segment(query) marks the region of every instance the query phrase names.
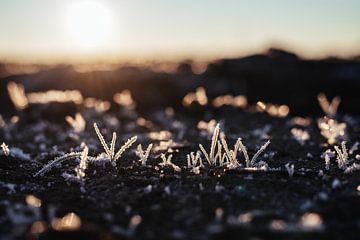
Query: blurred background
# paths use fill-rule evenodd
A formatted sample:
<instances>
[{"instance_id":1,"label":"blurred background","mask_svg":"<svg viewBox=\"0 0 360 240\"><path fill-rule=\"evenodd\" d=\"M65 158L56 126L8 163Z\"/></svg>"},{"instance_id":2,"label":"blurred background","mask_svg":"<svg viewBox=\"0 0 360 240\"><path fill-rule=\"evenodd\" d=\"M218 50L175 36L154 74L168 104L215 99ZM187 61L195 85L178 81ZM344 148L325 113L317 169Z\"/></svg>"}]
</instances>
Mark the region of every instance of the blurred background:
<instances>
[{"instance_id":1,"label":"blurred background","mask_svg":"<svg viewBox=\"0 0 360 240\"><path fill-rule=\"evenodd\" d=\"M186 93L200 86L204 86L208 95L213 98L222 94L246 95L249 102L265 101L289 105L292 114L309 114L318 112L316 96L319 92L324 92L330 96L340 95L343 99L342 110L355 113L359 110L355 103L359 101L360 75L360 1L352 0L258 1L212 0L184 1L146 0L119 1L111 0L27 0L0 0L0 111L4 114L15 110L8 96L7 84L11 81L24 85L26 93L54 89L63 90L68 89L79 90L85 96L108 100L117 92L129 89L138 104L139 111L171 106L178 110Z\"/></svg>"}]
</instances>

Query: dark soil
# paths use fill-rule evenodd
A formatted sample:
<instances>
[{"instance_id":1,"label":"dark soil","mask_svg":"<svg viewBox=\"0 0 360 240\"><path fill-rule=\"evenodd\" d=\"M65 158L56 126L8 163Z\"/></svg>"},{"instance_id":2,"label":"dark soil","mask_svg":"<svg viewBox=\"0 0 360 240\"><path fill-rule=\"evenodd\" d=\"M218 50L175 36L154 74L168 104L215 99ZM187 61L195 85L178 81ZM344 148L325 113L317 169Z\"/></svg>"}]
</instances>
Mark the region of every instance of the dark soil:
<instances>
[{"instance_id":1,"label":"dark soil","mask_svg":"<svg viewBox=\"0 0 360 240\"><path fill-rule=\"evenodd\" d=\"M12 154L5 156L0 147L0 239L327 239L360 239L360 170L347 175L338 168L335 158L331 159L330 170L326 170L324 159L319 156L327 149L333 149L320 134L316 119L323 116L315 96L320 92L325 92L331 97L339 94L343 100L336 120L347 123L347 145L348 149L360 140L359 95L360 59L347 60L327 59L317 61L300 59L293 54L273 49L266 54L237 59L225 59L208 65L207 70L201 74L192 73L190 64L183 63L176 73L160 73L146 69L122 67L113 71L100 71L80 74L67 65L32 74L8 75L0 80L0 112L6 124L0 127L0 144L4 142L9 145ZM213 119L219 122L230 147L241 137L251 156L270 138L271 143L259 160L267 162L269 171L204 166L197 175L187 168L186 154L197 150L200 142L208 149L212 136L196 127L200 120L208 121ZM137 104L136 112L120 108L113 103L111 109L104 113L69 103L64 104L56 103L33 105L22 111L16 111L7 94L6 85L10 80L23 84L27 93L54 89L78 89L86 97L93 97L112 101L113 93L129 88ZM101 165L90 163L86 171L85 184L83 188L77 183L64 178L63 173L73 174L78 161L74 159L63 162L41 176L33 176L53 159L73 151L80 151L83 141L89 148L89 155L96 156L103 151L93 128L94 121L98 124L108 143L114 130L118 135L117 148L131 136L138 135L138 140L117 162L117 168L108 163ZM290 106L290 115L284 118L278 118L254 111L251 107L244 109L229 107L216 108L194 104L187 109L182 106L181 101L185 94L199 86L204 86L210 99L223 94L245 94L252 107L258 100L286 105ZM81 220L81 228L64 231L55 227L54 221L73 211ZM63 119L68 115L74 116L75 112L81 112L87 123L85 132L77 134ZM146 167L141 165L134 151L139 143L146 147L150 142L155 145ZM172 168L159 166L159 155L167 151L170 146L173 150L173 163L181 167L181 172L175 172ZM164 130L170 131L173 144L164 140L169 146L158 149L161 141L150 139L149 133ZM302 145L293 138L290 131L294 127L307 130L311 138ZM298 115L308 117L311 121L309 126L294 125L293 118ZM29 206L25 200L29 194L41 199L41 207ZM136 122L140 116L152 122L147 127L141 126ZM309 214L319 221L309 227L305 220ZM289 163L294 164L295 172L291 178L285 166ZM174 115L165 114L165 109L168 105L174 109ZM356 150L350 157L352 162L360 163L355 157L360 151ZM237 159L244 165L244 157L240 154ZM30 155L24 157L17 148ZM18 121L11 117L17 115Z\"/></svg>"},{"instance_id":2,"label":"dark soil","mask_svg":"<svg viewBox=\"0 0 360 240\"><path fill-rule=\"evenodd\" d=\"M76 137L69 137L73 132L64 121L27 119L27 115L22 115L19 122L1 129L0 135L9 145L18 147L31 154L31 160L24 160L0 155L0 212L1 234L4 239L22 238L39 239L130 239L134 238L159 239L248 239L357 239L360 229L360 194L356 189L360 182L359 172L344 175L333 160L330 171L325 171L324 162L319 156L326 148L322 147L326 141L320 135L314 120L307 128L312 138L303 147L290 136L291 118L275 118L264 114L229 108L179 112L172 116L167 116L162 110L144 116L154 124L150 130L133 123L139 115L115 111L100 114L92 110L81 111L87 122L87 130ZM172 139L180 146L174 148L174 163L182 167L182 171L178 173L171 168L155 168L161 160L155 158L161 151L152 153L148 165L143 168L134 153L134 145L118 162L117 169L108 164L101 166L91 164L86 172L85 192L81 192L79 183L68 181L61 176L63 172L73 173L76 161L68 161L39 177L33 177L45 164L63 152L79 149L81 142L86 142L90 149L89 155L96 155L102 151L92 127L92 122L98 122L108 140L113 129L124 142L130 135L138 135L140 143L159 142L150 140L147 134L152 131L167 130L172 133ZM198 142L208 147L210 142L209 138L202 136L196 126L199 119L210 120L210 116L223 124L223 130L232 145L238 136L242 136L251 156L264 141L254 131L267 125L271 127L268 133L272 142L262 160L267 162L273 171L228 170L220 167L205 167L198 176L186 168L186 154L197 149ZM81 229L74 231L57 231L51 228L51 218L63 216L72 211L82 219ZM301 217L308 212L317 213L322 217L322 227L314 230L301 228ZM34 216L32 208L26 206L25 197L28 193L42 199L39 216ZM39 235L31 234L30 227L34 220L45 220L47 229ZM353 118L357 125L350 127L351 143L359 140L359 121ZM136 215L141 215L142 221L134 231L129 230L129 220ZM295 173L293 177L289 176L284 166L287 162L295 164ZM287 225L282 229L272 229L272 220L283 220ZM119 124L111 125L107 122L112 118L119 119ZM15 217L9 215L9 208L16 212ZM249 220L238 220L245 216L250 216ZM38 109L37 115L45 114ZM334 181L340 182L334 187ZM320 169L325 173L319 175Z\"/></svg>"}]
</instances>

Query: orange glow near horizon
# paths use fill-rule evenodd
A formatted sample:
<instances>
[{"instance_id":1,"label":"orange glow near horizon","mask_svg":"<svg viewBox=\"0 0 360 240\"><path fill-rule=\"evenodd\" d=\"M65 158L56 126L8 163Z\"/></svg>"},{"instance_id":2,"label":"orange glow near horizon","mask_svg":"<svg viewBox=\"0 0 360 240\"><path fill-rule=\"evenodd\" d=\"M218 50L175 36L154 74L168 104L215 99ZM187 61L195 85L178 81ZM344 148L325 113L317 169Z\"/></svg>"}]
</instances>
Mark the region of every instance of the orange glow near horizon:
<instances>
[{"instance_id":1,"label":"orange glow near horizon","mask_svg":"<svg viewBox=\"0 0 360 240\"><path fill-rule=\"evenodd\" d=\"M193 59L197 61L210 61L220 58L231 58L265 52L268 48L273 47L291 51L304 58L321 58L330 56L347 58L360 55L360 33L358 25L360 18L356 10L360 8L360 2L354 0L344 3L334 0L324 2L307 0L300 2L292 2L284 0L263 2L227 0L222 1L208 0L188 1L145 0L131 1L103 0L27 0L2 0L0 11L0 61L10 62L55 64L60 63L119 63L123 62L140 63L148 61L180 61L186 59Z\"/></svg>"}]
</instances>

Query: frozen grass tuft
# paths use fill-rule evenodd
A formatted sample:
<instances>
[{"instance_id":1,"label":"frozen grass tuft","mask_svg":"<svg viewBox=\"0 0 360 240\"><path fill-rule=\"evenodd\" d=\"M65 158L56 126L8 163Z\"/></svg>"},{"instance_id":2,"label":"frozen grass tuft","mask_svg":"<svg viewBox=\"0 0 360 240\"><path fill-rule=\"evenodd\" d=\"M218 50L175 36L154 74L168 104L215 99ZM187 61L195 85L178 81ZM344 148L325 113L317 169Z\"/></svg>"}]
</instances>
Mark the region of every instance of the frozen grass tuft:
<instances>
[{"instance_id":1,"label":"frozen grass tuft","mask_svg":"<svg viewBox=\"0 0 360 240\"><path fill-rule=\"evenodd\" d=\"M72 159L79 157L81 157L83 153L81 152L70 152L54 159L44 166L41 170L34 174L34 177L40 176L42 175L53 168L55 166L67 160Z\"/></svg>"},{"instance_id":2,"label":"frozen grass tuft","mask_svg":"<svg viewBox=\"0 0 360 240\"><path fill-rule=\"evenodd\" d=\"M325 169L328 170L330 169L330 161L332 157L335 157L335 152L330 150L331 149L327 149L321 156L323 159L324 157L325 165Z\"/></svg>"},{"instance_id":3,"label":"frozen grass tuft","mask_svg":"<svg viewBox=\"0 0 360 240\"><path fill-rule=\"evenodd\" d=\"M246 166L247 168L254 167L255 167L257 159L261 154L262 153L263 153L270 143L270 140L269 140L264 144L260 147L260 148L254 155L250 161L249 156L247 150L247 149L243 144L240 138L240 143L239 141L241 151L243 152L245 158Z\"/></svg>"},{"instance_id":4,"label":"frozen grass tuft","mask_svg":"<svg viewBox=\"0 0 360 240\"><path fill-rule=\"evenodd\" d=\"M216 165L215 152L220 130L219 124L217 124L214 130L211 143L210 151L208 154L207 152L201 143L200 145L199 143L199 147L201 151L205 157L205 158L211 167L212 166Z\"/></svg>"},{"instance_id":5,"label":"frozen grass tuft","mask_svg":"<svg viewBox=\"0 0 360 240\"><path fill-rule=\"evenodd\" d=\"M201 155L200 151L197 151L196 154L193 152L192 152L189 154L187 154L187 164L188 168L192 168L198 166L198 162L200 167L204 167L203 166L202 160L200 155Z\"/></svg>"},{"instance_id":6,"label":"frozen grass tuft","mask_svg":"<svg viewBox=\"0 0 360 240\"><path fill-rule=\"evenodd\" d=\"M240 148L241 142L241 138L238 138L236 144L235 142L234 148L233 150L229 150L227 143L225 139L226 138L221 138L221 142L223 147L225 151L225 155L227 159L228 167L229 168L235 168L239 166L239 164L237 160L237 154ZM221 158L220 166L221 165L222 167L224 160L224 158ZM218 144L219 149L221 149L220 143ZM222 155L219 152L220 156Z\"/></svg>"},{"instance_id":7,"label":"frozen grass tuft","mask_svg":"<svg viewBox=\"0 0 360 240\"><path fill-rule=\"evenodd\" d=\"M346 143L344 140L341 144L341 150L338 146L334 146L335 150L337 154L337 161L339 169L340 169L344 170L346 167L348 163L348 152L346 148Z\"/></svg>"},{"instance_id":8,"label":"frozen grass tuft","mask_svg":"<svg viewBox=\"0 0 360 240\"><path fill-rule=\"evenodd\" d=\"M104 149L105 153L112 164L114 166L116 166L116 161L121 157L123 153L135 143L137 139L137 135L129 139L121 146L119 150L115 153L115 149L116 139L117 137L116 132L113 132L112 139L110 145L110 149L109 147L106 143L104 138L99 129L96 123L94 123L94 128L100 142Z\"/></svg>"},{"instance_id":9,"label":"frozen grass tuft","mask_svg":"<svg viewBox=\"0 0 360 240\"><path fill-rule=\"evenodd\" d=\"M153 146L153 144L149 144L146 150L144 151L141 144L140 143L137 147L136 154L140 159L138 160L141 162L142 166L146 166L146 163L148 159L150 152Z\"/></svg>"},{"instance_id":10,"label":"frozen grass tuft","mask_svg":"<svg viewBox=\"0 0 360 240\"><path fill-rule=\"evenodd\" d=\"M160 156L160 157L162 161L159 165L165 167L165 166L169 166L173 168L175 170L173 171L180 172L181 170L181 168L180 167L176 165L171 162L173 155L171 154L166 157L166 155L162 153Z\"/></svg>"},{"instance_id":11,"label":"frozen grass tuft","mask_svg":"<svg viewBox=\"0 0 360 240\"><path fill-rule=\"evenodd\" d=\"M200 167L202 167L204 166L202 162L201 155L200 151L197 151L195 155L194 151L189 154L187 154L187 167L190 168L191 168L191 172L195 172L193 173L198 174L200 173Z\"/></svg>"},{"instance_id":12,"label":"frozen grass tuft","mask_svg":"<svg viewBox=\"0 0 360 240\"><path fill-rule=\"evenodd\" d=\"M205 149L202 144L199 144L200 151L204 156L210 166L214 166L218 164L220 166L227 165L229 169L236 168L240 166L237 159L237 155L238 151L242 152L245 158L246 168L254 167L258 164L256 164L257 159L265 150L270 143L268 140L254 155L250 161L247 149L242 142L242 138L238 138L232 150L230 150L226 141L223 136L219 141L219 137L220 129L219 124L217 124L214 130L211 143L210 152L208 153ZM224 154L222 153L222 149L224 149Z\"/></svg>"}]
</instances>

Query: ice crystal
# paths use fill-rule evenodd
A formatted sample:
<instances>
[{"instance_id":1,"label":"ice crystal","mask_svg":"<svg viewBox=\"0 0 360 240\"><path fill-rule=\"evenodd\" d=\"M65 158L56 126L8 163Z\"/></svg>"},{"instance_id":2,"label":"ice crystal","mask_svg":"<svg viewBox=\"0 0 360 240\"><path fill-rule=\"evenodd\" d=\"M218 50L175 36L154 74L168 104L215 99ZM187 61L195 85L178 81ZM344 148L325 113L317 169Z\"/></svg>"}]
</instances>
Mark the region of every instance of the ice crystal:
<instances>
[{"instance_id":1,"label":"ice crystal","mask_svg":"<svg viewBox=\"0 0 360 240\"><path fill-rule=\"evenodd\" d=\"M202 160L200 155L201 155L200 151L197 151L196 154L193 152L192 152L189 154L187 154L187 164L188 168L192 168L198 166L198 162L199 164L199 166L203 167Z\"/></svg>"},{"instance_id":2,"label":"ice crystal","mask_svg":"<svg viewBox=\"0 0 360 240\"><path fill-rule=\"evenodd\" d=\"M0 145L5 156L9 156L10 154L10 150L8 146L8 144L7 146L4 142Z\"/></svg>"},{"instance_id":3,"label":"ice crystal","mask_svg":"<svg viewBox=\"0 0 360 240\"><path fill-rule=\"evenodd\" d=\"M86 168L87 170L88 160L88 148L89 147L85 146L83 151L81 155L79 164L75 169L76 177L79 181L79 182L83 184L84 183L85 173Z\"/></svg>"},{"instance_id":4,"label":"ice crystal","mask_svg":"<svg viewBox=\"0 0 360 240\"><path fill-rule=\"evenodd\" d=\"M210 151L208 154L207 152L201 143L200 145L199 143L199 147L201 151L205 157L205 158L209 164L209 165L213 166L216 165L215 152L220 130L219 124L217 124L214 130L211 143Z\"/></svg>"},{"instance_id":5,"label":"ice crystal","mask_svg":"<svg viewBox=\"0 0 360 240\"><path fill-rule=\"evenodd\" d=\"M237 154L240 148L241 142L241 138L238 138L234 146L233 150L229 150L227 143L225 139L226 138L221 138L221 142L223 147L224 148L229 168L235 168L239 166L237 159ZM221 165L223 164L223 158L221 158L221 162L222 161L220 164ZM220 150L220 145L219 148Z\"/></svg>"},{"instance_id":6,"label":"ice crystal","mask_svg":"<svg viewBox=\"0 0 360 240\"><path fill-rule=\"evenodd\" d=\"M162 153L160 156L160 157L162 161L159 165L165 167L165 166L169 166L173 168L176 172L180 172L181 170L181 168L180 167L176 165L171 162L173 155L171 154L166 157L166 155Z\"/></svg>"},{"instance_id":7,"label":"ice crystal","mask_svg":"<svg viewBox=\"0 0 360 240\"><path fill-rule=\"evenodd\" d=\"M62 163L64 161L71 159L77 158L82 156L83 152L70 152L54 159L44 166L41 170L34 174L34 177L41 175L42 175L58 164Z\"/></svg>"},{"instance_id":8,"label":"ice crystal","mask_svg":"<svg viewBox=\"0 0 360 240\"><path fill-rule=\"evenodd\" d=\"M328 170L330 169L330 162L331 158L335 157L335 152L330 150L331 149L327 149L321 156L323 159L324 157L325 163L325 169Z\"/></svg>"},{"instance_id":9,"label":"ice crystal","mask_svg":"<svg viewBox=\"0 0 360 240\"><path fill-rule=\"evenodd\" d=\"M348 152L346 148L346 143L344 140L341 144L341 150L338 146L334 146L335 150L337 154L337 161L339 169L345 169L347 164L348 164Z\"/></svg>"},{"instance_id":10,"label":"ice crystal","mask_svg":"<svg viewBox=\"0 0 360 240\"><path fill-rule=\"evenodd\" d=\"M146 150L145 151L142 149L142 145L140 144L137 146L136 155L141 158L138 160L141 162L142 166L145 166L149 156L151 150L153 146L153 144L149 144Z\"/></svg>"},{"instance_id":11,"label":"ice crystal","mask_svg":"<svg viewBox=\"0 0 360 240\"><path fill-rule=\"evenodd\" d=\"M247 149L242 142L240 137L239 145L240 149L242 152L245 158L246 166L247 168L252 167L254 167L256 163L257 158L259 157L261 153L265 151L265 150L268 146L270 144L270 140L269 140L264 144L260 147L260 148L254 155L250 161L250 159L248 154Z\"/></svg>"},{"instance_id":12,"label":"ice crystal","mask_svg":"<svg viewBox=\"0 0 360 240\"><path fill-rule=\"evenodd\" d=\"M354 163L353 164L345 168L344 173L347 174L354 173L352 172L359 171L360 169L360 164Z\"/></svg>"},{"instance_id":13,"label":"ice crystal","mask_svg":"<svg viewBox=\"0 0 360 240\"><path fill-rule=\"evenodd\" d=\"M294 168L294 164L287 163L285 166L286 169L290 177L292 177L295 171Z\"/></svg>"},{"instance_id":14,"label":"ice crystal","mask_svg":"<svg viewBox=\"0 0 360 240\"><path fill-rule=\"evenodd\" d=\"M136 142L137 138L137 136L135 136L129 139L121 146L119 150L115 153L115 149L116 139L117 137L116 132L113 132L112 139L110 145L110 149L109 147L106 143L104 138L99 129L96 123L94 123L94 128L100 142L103 147L105 152L107 156L111 162L113 166L116 166L116 162L122 155L126 150L132 146L132 144Z\"/></svg>"}]
</instances>

